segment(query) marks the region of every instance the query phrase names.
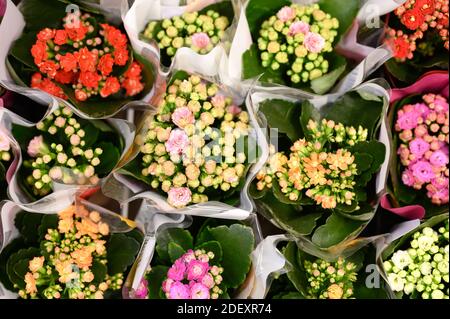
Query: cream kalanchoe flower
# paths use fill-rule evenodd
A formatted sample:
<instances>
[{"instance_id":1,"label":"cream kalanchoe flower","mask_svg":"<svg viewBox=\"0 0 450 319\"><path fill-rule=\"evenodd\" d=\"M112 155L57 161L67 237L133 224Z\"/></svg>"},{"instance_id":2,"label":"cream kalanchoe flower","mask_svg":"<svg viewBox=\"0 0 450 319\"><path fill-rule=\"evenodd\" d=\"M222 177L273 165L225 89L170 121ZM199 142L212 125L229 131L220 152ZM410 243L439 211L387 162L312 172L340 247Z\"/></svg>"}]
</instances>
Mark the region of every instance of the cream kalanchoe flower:
<instances>
[{"instance_id":1,"label":"cream kalanchoe flower","mask_svg":"<svg viewBox=\"0 0 450 319\"><path fill-rule=\"evenodd\" d=\"M245 142L250 130L248 113L233 103L233 99L225 95L216 84L207 82L194 75L180 79L174 80L168 88L160 103L158 114L147 118L146 123L148 130L143 136L140 147L141 155L142 174L152 188L166 193L168 197L168 203L175 208L181 208L191 204L203 203L209 200L209 194L216 192L218 197L223 193L238 187L246 172L247 158L245 151Z\"/></svg>"}]
</instances>

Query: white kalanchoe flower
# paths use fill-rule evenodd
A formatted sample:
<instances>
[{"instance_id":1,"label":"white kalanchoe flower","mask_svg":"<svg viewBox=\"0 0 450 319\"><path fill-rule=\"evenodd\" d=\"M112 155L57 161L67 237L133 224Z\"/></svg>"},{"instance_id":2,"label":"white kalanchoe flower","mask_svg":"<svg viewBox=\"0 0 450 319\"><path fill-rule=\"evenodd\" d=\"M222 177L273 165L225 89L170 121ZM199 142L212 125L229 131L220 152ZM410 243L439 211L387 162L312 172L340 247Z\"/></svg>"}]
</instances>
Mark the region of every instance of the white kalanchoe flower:
<instances>
[{"instance_id":1,"label":"white kalanchoe flower","mask_svg":"<svg viewBox=\"0 0 450 319\"><path fill-rule=\"evenodd\" d=\"M401 270L408 266L412 261L411 257L409 256L408 252L404 251L397 251L392 257L392 261L395 266Z\"/></svg>"}]
</instances>

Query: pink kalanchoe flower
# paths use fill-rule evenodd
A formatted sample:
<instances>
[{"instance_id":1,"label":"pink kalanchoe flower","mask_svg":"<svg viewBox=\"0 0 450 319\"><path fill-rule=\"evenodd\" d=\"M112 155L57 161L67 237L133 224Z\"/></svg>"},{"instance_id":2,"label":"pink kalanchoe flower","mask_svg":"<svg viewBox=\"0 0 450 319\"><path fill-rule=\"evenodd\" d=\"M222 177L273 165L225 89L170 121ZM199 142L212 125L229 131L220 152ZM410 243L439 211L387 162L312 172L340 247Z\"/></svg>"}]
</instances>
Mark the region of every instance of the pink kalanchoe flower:
<instances>
[{"instance_id":1,"label":"pink kalanchoe flower","mask_svg":"<svg viewBox=\"0 0 450 319\"><path fill-rule=\"evenodd\" d=\"M210 39L208 35L207 34L203 32L199 32L192 35L192 44L196 47L200 49L204 49L207 48L210 43Z\"/></svg>"},{"instance_id":2,"label":"pink kalanchoe flower","mask_svg":"<svg viewBox=\"0 0 450 319\"><path fill-rule=\"evenodd\" d=\"M415 184L415 179L412 172L408 169L406 169L402 174L402 180L405 185L411 187Z\"/></svg>"},{"instance_id":3,"label":"pink kalanchoe flower","mask_svg":"<svg viewBox=\"0 0 450 319\"><path fill-rule=\"evenodd\" d=\"M206 299L210 299L210 295L209 288L200 283L194 283L190 288L190 293L191 299L202 299L202 300Z\"/></svg>"},{"instance_id":4,"label":"pink kalanchoe flower","mask_svg":"<svg viewBox=\"0 0 450 319\"><path fill-rule=\"evenodd\" d=\"M434 102L435 107L435 111L442 113L449 112L449 105L445 98L441 96L436 96Z\"/></svg>"},{"instance_id":5,"label":"pink kalanchoe flower","mask_svg":"<svg viewBox=\"0 0 450 319\"><path fill-rule=\"evenodd\" d=\"M181 155L186 150L189 145L189 138L186 133L186 132L180 129L176 129L172 131L171 131L169 139L166 141L165 145L167 152L171 154L172 155Z\"/></svg>"},{"instance_id":6,"label":"pink kalanchoe flower","mask_svg":"<svg viewBox=\"0 0 450 319\"><path fill-rule=\"evenodd\" d=\"M279 11L277 14L277 18L283 22L286 22L292 20L296 17L296 11L295 9L288 6L286 6L279 10Z\"/></svg>"},{"instance_id":7,"label":"pink kalanchoe flower","mask_svg":"<svg viewBox=\"0 0 450 319\"><path fill-rule=\"evenodd\" d=\"M448 188L449 186L449 178L441 176L437 178L434 178L431 182L433 186L437 189Z\"/></svg>"},{"instance_id":8,"label":"pink kalanchoe flower","mask_svg":"<svg viewBox=\"0 0 450 319\"><path fill-rule=\"evenodd\" d=\"M310 30L310 25L307 23L302 21L299 21L292 23L289 29L289 33L287 33L291 36L294 36L300 33L307 34L308 34Z\"/></svg>"},{"instance_id":9,"label":"pink kalanchoe flower","mask_svg":"<svg viewBox=\"0 0 450 319\"><path fill-rule=\"evenodd\" d=\"M185 275L186 267L183 261L179 259L180 260L175 261L175 262L169 270L168 273L168 278L174 281L179 281L183 280Z\"/></svg>"},{"instance_id":10,"label":"pink kalanchoe flower","mask_svg":"<svg viewBox=\"0 0 450 319\"><path fill-rule=\"evenodd\" d=\"M445 167L449 163L449 159L448 155L443 152L442 150L434 151L430 158L430 163L435 166L440 167Z\"/></svg>"},{"instance_id":11,"label":"pink kalanchoe flower","mask_svg":"<svg viewBox=\"0 0 450 319\"><path fill-rule=\"evenodd\" d=\"M418 125L418 121L420 117L420 113L416 111L410 111L412 112L407 112L402 114L398 117L397 124L399 130L409 130L413 129Z\"/></svg>"},{"instance_id":12,"label":"pink kalanchoe flower","mask_svg":"<svg viewBox=\"0 0 450 319\"><path fill-rule=\"evenodd\" d=\"M177 281L178 282L175 282L171 285L168 298L171 299L190 299L190 291L189 286Z\"/></svg>"},{"instance_id":13,"label":"pink kalanchoe flower","mask_svg":"<svg viewBox=\"0 0 450 319\"><path fill-rule=\"evenodd\" d=\"M144 279L143 278L139 286L135 292L134 295L136 299L146 299L148 295L148 281Z\"/></svg>"},{"instance_id":14,"label":"pink kalanchoe flower","mask_svg":"<svg viewBox=\"0 0 450 319\"><path fill-rule=\"evenodd\" d=\"M313 32L309 32L305 37L304 42L304 44L306 48L309 52L316 53L320 53L323 49L325 45L325 39L319 34Z\"/></svg>"},{"instance_id":15,"label":"pink kalanchoe flower","mask_svg":"<svg viewBox=\"0 0 450 319\"><path fill-rule=\"evenodd\" d=\"M187 279L190 280L199 280L204 277L204 275L208 272L209 268L209 264L207 263L196 260L192 260L188 265L187 270Z\"/></svg>"},{"instance_id":16,"label":"pink kalanchoe flower","mask_svg":"<svg viewBox=\"0 0 450 319\"><path fill-rule=\"evenodd\" d=\"M409 143L409 147L412 154L418 159L422 158L422 157L430 148L430 144L425 141L421 138L417 138L415 139Z\"/></svg>"},{"instance_id":17,"label":"pink kalanchoe flower","mask_svg":"<svg viewBox=\"0 0 450 319\"><path fill-rule=\"evenodd\" d=\"M187 107L181 107L176 109L173 113L171 118L172 118L173 123L177 125L179 128L183 128L190 124L194 124L195 120L195 118L191 110Z\"/></svg>"},{"instance_id":18,"label":"pink kalanchoe flower","mask_svg":"<svg viewBox=\"0 0 450 319\"><path fill-rule=\"evenodd\" d=\"M174 282L174 280L170 279L168 279L164 281L163 280L162 287L163 292L167 293L169 292L171 287Z\"/></svg>"},{"instance_id":19,"label":"pink kalanchoe flower","mask_svg":"<svg viewBox=\"0 0 450 319\"><path fill-rule=\"evenodd\" d=\"M203 285L210 289L212 289L215 285L214 279L211 274L207 273L200 281Z\"/></svg>"},{"instance_id":20,"label":"pink kalanchoe flower","mask_svg":"<svg viewBox=\"0 0 450 319\"><path fill-rule=\"evenodd\" d=\"M48 153L48 149L46 145L43 140L43 136L36 136L30 141L27 149L27 153L32 157L36 157L39 155L44 155Z\"/></svg>"},{"instance_id":21,"label":"pink kalanchoe flower","mask_svg":"<svg viewBox=\"0 0 450 319\"><path fill-rule=\"evenodd\" d=\"M432 165L427 161L418 161L418 162L412 165L411 168L413 172L413 176L416 178L418 182L423 183L429 183L434 176L435 178L435 174L434 174Z\"/></svg>"},{"instance_id":22,"label":"pink kalanchoe flower","mask_svg":"<svg viewBox=\"0 0 450 319\"><path fill-rule=\"evenodd\" d=\"M181 187L174 187L169 190L168 195L168 203L172 206L176 208L180 208L184 207L190 203L192 198L192 194L189 188Z\"/></svg>"},{"instance_id":23,"label":"pink kalanchoe flower","mask_svg":"<svg viewBox=\"0 0 450 319\"><path fill-rule=\"evenodd\" d=\"M182 256L182 260L186 263L190 263L191 261L196 259L195 255L193 250L189 250Z\"/></svg>"},{"instance_id":24,"label":"pink kalanchoe flower","mask_svg":"<svg viewBox=\"0 0 450 319\"><path fill-rule=\"evenodd\" d=\"M233 114L233 115L237 115L241 113L242 111L243 110L239 107L235 105L232 105L227 108L227 112Z\"/></svg>"},{"instance_id":25,"label":"pink kalanchoe flower","mask_svg":"<svg viewBox=\"0 0 450 319\"><path fill-rule=\"evenodd\" d=\"M226 103L224 95L218 94L211 98L211 102L214 107L216 107L220 108L224 107Z\"/></svg>"}]
</instances>

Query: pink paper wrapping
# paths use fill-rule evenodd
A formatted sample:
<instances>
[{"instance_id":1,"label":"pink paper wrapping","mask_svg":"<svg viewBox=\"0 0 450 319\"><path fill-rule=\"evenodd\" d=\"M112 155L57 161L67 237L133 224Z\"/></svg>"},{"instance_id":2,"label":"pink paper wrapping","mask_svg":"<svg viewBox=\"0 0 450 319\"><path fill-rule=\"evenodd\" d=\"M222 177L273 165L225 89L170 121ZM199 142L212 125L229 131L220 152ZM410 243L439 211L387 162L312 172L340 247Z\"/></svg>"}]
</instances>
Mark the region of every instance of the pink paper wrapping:
<instances>
[{"instance_id":1,"label":"pink paper wrapping","mask_svg":"<svg viewBox=\"0 0 450 319\"><path fill-rule=\"evenodd\" d=\"M409 87L396 89L392 89L390 93L391 97L391 104L413 94L420 94L431 93L440 94L448 99L449 97L449 74L445 71L432 71L425 74L415 83ZM422 206L418 205L406 206L397 208L393 208L388 197L390 195L385 195L381 201L382 208L404 218L409 220L422 219L425 215L425 210Z\"/></svg>"}]
</instances>

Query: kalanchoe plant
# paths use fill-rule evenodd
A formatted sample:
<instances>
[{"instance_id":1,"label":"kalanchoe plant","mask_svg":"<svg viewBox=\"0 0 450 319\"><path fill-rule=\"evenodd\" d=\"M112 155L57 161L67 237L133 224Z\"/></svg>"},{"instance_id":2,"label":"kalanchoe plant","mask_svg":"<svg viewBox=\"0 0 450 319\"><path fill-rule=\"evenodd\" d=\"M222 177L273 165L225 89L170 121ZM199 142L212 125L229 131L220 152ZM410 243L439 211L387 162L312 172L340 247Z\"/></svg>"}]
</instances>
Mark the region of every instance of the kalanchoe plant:
<instances>
[{"instance_id":1,"label":"kalanchoe plant","mask_svg":"<svg viewBox=\"0 0 450 319\"><path fill-rule=\"evenodd\" d=\"M306 101L301 104L278 99L266 100L260 103L259 108L264 115L271 129L278 129L278 151L272 148L268 164L257 176L250 192L261 212L279 227L286 230L293 235L312 242L314 249L329 250L338 246L345 250L345 243L358 235L373 217L377 200L375 189L375 178L386 158L386 146L376 139L383 109L383 101L368 98L355 91L346 94L336 101L317 110L310 102ZM362 108L366 114L361 115Z\"/></svg>"},{"instance_id":2,"label":"kalanchoe plant","mask_svg":"<svg viewBox=\"0 0 450 319\"><path fill-rule=\"evenodd\" d=\"M31 197L39 198L47 195L52 192L53 181L66 184L95 185L115 167L119 160L123 145L122 137L104 121L89 121L79 118L73 114L69 107L60 107L31 129L17 125L13 126L13 135L22 147L22 152L24 160L19 172L23 178L23 186L30 193Z\"/></svg>"},{"instance_id":3,"label":"kalanchoe plant","mask_svg":"<svg viewBox=\"0 0 450 319\"><path fill-rule=\"evenodd\" d=\"M219 299L229 298L233 291L241 286L244 282L250 269L250 256L255 244L254 234L251 228L237 223L224 225L215 220L206 220L194 238L188 230L174 228L165 230L158 238L156 247L157 255L146 278L137 292L137 296L148 294L148 299Z\"/></svg>"},{"instance_id":4,"label":"kalanchoe plant","mask_svg":"<svg viewBox=\"0 0 450 319\"><path fill-rule=\"evenodd\" d=\"M269 293L270 297L276 299L339 299L383 299L387 297L385 290L376 288L368 288L365 283L367 274L364 266L373 263L375 258L375 254L374 249L364 248L351 256L346 258L338 257L334 260L328 261L307 254L298 248L295 243L291 242L283 249L283 254L292 267L285 277L281 277L274 282L273 287ZM284 283L278 286L277 281Z\"/></svg>"},{"instance_id":5,"label":"kalanchoe plant","mask_svg":"<svg viewBox=\"0 0 450 319\"><path fill-rule=\"evenodd\" d=\"M391 74L403 82L412 83L417 77L412 74L422 74L424 70L436 68L441 69L448 69L449 31L449 0L407 0L404 4L395 9L393 13L388 16L385 42L393 48L395 58L387 63L387 67Z\"/></svg>"},{"instance_id":6,"label":"kalanchoe plant","mask_svg":"<svg viewBox=\"0 0 450 319\"><path fill-rule=\"evenodd\" d=\"M189 12L185 13L181 16L176 16L170 19L166 19L159 21L153 21L149 22L146 28L141 34L140 38L145 41L155 40L161 51L161 60L164 65L170 65L170 61L175 55L178 49L183 47L187 47L200 54L207 54L223 39L226 30L230 25L232 19L233 9L230 1L224 1L221 3L210 6L199 12Z\"/></svg>"},{"instance_id":7,"label":"kalanchoe plant","mask_svg":"<svg viewBox=\"0 0 450 319\"><path fill-rule=\"evenodd\" d=\"M81 111L92 117L105 117L116 113L123 106L133 100L139 99L150 92L153 81L153 67L146 61L133 52L125 32L114 26L105 22L105 18L98 14L82 11L71 12L66 14L66 4L57 0L52 0L44 4L36 0L26 0L21 8L27 23L24 34L13 45L7 60L7 65L11 75L18 84L40 89L54 96L68 101ZM29 10L33 10L37 5L42 5L54 22L45 21L36 18L34 13L30 14Z\"/></svg>"},{"instance_id":8,"label":"kalanchoe plant","mask_svg":"<svg viewBox=\"0 0 450 319\"><path fill-rule=\"evenodd\" d=\"M243 75L245 79L262 75L261 82L274 83L313 91L318 94L324 94L330 90L346 69L346 59L334 52L334 48L342 35L350 25L353 16L358 11L358 4L345 1L346 11L344 15L339 1L322 0L315 4L303 5L284 0L269 1L249 0L246 10L248 21L254 44L243 56Z\"/></svg>"},{"instance_id":9,"label":"kalanchoe plant","mask_svg":"<svg viewBox=\"0 0 450 319\"><path fill-rule=\"evenodd\" d=\"M89 210L83 206L71 206L56 215L46 215L23 212L16 214L15 225L20 232L20 236L12 241L2 251L0 255L0 280L7 289L17 292L20 298L27 299L102 299L120 295L120 290L124 281L124 275L133 261L139 250L143 237L139 231L133 230L123 234L112 233L107 223L103 222L101 214L94 210Z\"/></svg>"},{"instance_id":10,"label":"kalanchoe plant","mask_svg":"<svg viewBox=\"0 0 450 319\"><path fill-rule=\"evenodd\" d=\"M391 289L399 298L416 299L449 299L449 225L448 214L432 217L431 219L412 232L407 234L398 241L390 245L383 253L383 268L386 274L388 283Z\"/></svg>"},{"instance_id":11,"label":"kalanchoe plant","mask_svg":"<svg viewBox=\"0 0 450 319\"><path fill-rule=\"evenodd\" d=\"M425 207L429 216L448 210L449 192L448 184L449 174L448 164L449 160L449 105L447 99L440 95L426 94L422 96L410 96L394 104L391 109L390 117L395 134L393 141L398 157L391 167L392 196L398 206L419 204Z\"/></svg>"},{"instance_id":12,"label":"kalanchoe plant","mask_svg":"<svg viewBox=\"0 0 450 319\"><path fill-rule=\"evenodd\" d=\"M145 119L148 131L143 133L139 156L124 169L149 185L153 189L167 194L169 204L176 208L184 207L190 204L196 204L219 198L228 198L239 190L247 172L248 160L245 147L249 132L249 115L215 84L206 81L197 76L180 72L175 75L159 105L157 114L149 116Z\"/></svg>"},{"instance_id":13,"label":"kalanchoe plant","mask_svg":"<svg viewBox=\"0 0 450 319\"><path fill-rule=\"evenodd\" d=\"M11 153L11 148L10 141L8 137L5 133L3 129L3 128L0 127L0 187L1 185L2 189L0 192L0 198L2 199L6 198L6 191L5 191L7 187L6 178L6 173L12 158Z\"/></svg>"}]
</instances>

